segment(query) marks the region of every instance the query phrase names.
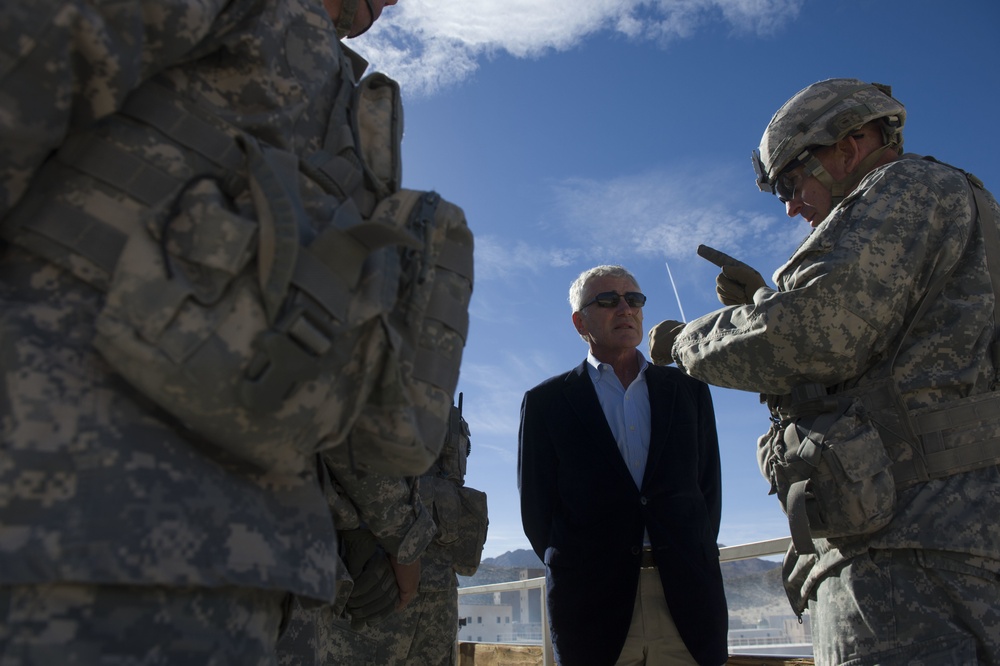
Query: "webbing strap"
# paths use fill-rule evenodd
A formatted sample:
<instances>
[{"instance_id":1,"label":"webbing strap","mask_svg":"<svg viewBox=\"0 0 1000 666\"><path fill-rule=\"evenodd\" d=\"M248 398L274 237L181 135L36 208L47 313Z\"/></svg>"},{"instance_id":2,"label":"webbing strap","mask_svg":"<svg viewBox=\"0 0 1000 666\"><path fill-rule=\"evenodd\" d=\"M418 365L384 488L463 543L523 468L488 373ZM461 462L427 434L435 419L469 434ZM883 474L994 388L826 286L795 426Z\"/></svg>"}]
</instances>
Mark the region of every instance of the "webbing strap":
<instances>
[{"instance_id":1,"label":"webbing strap","mask_svg":"<svg viewBox=\"0 0 1000 666\"><path fill-rule=\"evenodd\" d=\"M912 417L917 433L925 438L935 435L940 437L942 431L967 425L971 422L979 422L1000 421L1000 393L986 393L972 396L944 404L941 408L925 411L915 412Z\"/></svg>"},{"instance_id":2,"label":"webbing strap","mask_svg":"<svg viewBox=\"0 0 1000 666\"><path fill-rule=\"evenodd\" d=\"M359 165L342 156L329 154L324 151L318 151L307 156L303 161L303 170L327 192L335 195L341 200L346 200L362 184L362 174ZM345 131L350 132L345 128L341 128Z\"/></svg>"},{"instance_id":3,"label":"webbing strap","mask_svg":"<svg viewBox=\"0 0 1000 666\"><path fill-rule=\"evenodd\" d=\"M469 325L469 318L468 309L458 300L451 296L448 289L448 285L441 281L435 281L432 294L425 309L425 317L441 322L459 334L465 342Z\"/></svg>"},{"instance_id":4,"label":"webbing strap","mask_svg":"<svg viewBox=\"0 0 1000 666\"><path fill-rule=\"evenodd\" d=\"M971 442L955 448L924 454L922 464L911 461L899 461L893 464L892 473L897 492L918 483L997 465L1000 458L1000 437L994 439Z\"/></svg>"},{"instance_id":5,"label":"webbing strap","mask_svg":"<svg viewBox=\"0 0 1000 666\"><path fill-rule=\"evenodd\" d=\"M459 243L448 238L442 246L436 262L438 266L442 267L472 281L473 276L473 254L468 246Z\"/></svg>"},{"instance_id":6,"label":"webbing strap","mask_svg":"<svg viewBox=\"0 0 1000 666\"><path fill-rule=\"evenodd\" d=\"M441 351L424 348L418 348L413 363L412 377L416 380L435 386L450 393L454 391L458 375L454 359Z\"/></svg>"},{"instance_id":7,"label":"webbing strap","mask_svg":"<svg viewBox=\"0 0 1000 666\"><path fill-rule=\"evenodd\" d=\"M59 160L82 171L103 182L123 191L133 198L147 205L154 205L166 199L181 186L182 182L170 174L154 166L145 160L96 135L89 135L85 137L75 136L67 139L57 156Z\"/></svg>"},{"instance_id":8,"label":"webbing strap","mask_svg":"<svg viewBox=\"0 0 1000 666\"><path fill-rule=\"evenodd\" d=\"M178 106L175 100L180 100L180 96L165 87L153 82L148 82L129 95L121 113L150 125L183 146L204 157L225 170L234 172L239 170L243 164L244 156L233 136L199 117L187 107Z\"/></svg>"},{"instance_id":9,"label":"webbing strap","mask_svg":"<svg viewBox=\"0 0 1000 666\"><path fill-rule=\"evenodd\" d=\"M290 178L297 170L297 158L289 153L267 149L247 135L240 139L246 152L250 177L250 189L259 225L258 273L261 293L269 323L276 321L293 275L300 246L298 220L305 219L305 214L298 196L297 183Z\"/></svg>"},{"instance_id":10,"label":"webbing strap","mask_svg":"<svg viewBox=\"0 0 1000 666\"><path fill-rule=\"evenodd\" d=\"M785 506L793 545L797 554L802 555L816 552L811 536L806 505L808 480L803 480L792 484L789 488L786 499Z\"/></svg>"},{"instance_id":11,"label":"webbing strap","mask_svg":"<svg viewBox=\"0 0 1000 666\"><path fill-rule=\"evenodd\" d=\"M922 460L899 461L893 465L893 476L898 488L904 488L921 481L938 478L997 464L1000 459L1000 393L985 393L950 402L936 409L919 411L912 414L911 418L921 442ZM980 434L983 428L992 429L994 435L982 438ZM975 439L969 442L970 431Z\"/></svg>"},{"instance_id":12,"label":"webbing strap","mask_svg":"<svg viewBox=\"0 0 1000 666\"><path fill-rule=\"evenodd\" d=\"M127 240L126 234L96 218L80 208L69 206L58 200L52 200L32 217L31 224L23 228L41 236L92 262L108 274L112 274Z\"/></svg>"}]
</instances>

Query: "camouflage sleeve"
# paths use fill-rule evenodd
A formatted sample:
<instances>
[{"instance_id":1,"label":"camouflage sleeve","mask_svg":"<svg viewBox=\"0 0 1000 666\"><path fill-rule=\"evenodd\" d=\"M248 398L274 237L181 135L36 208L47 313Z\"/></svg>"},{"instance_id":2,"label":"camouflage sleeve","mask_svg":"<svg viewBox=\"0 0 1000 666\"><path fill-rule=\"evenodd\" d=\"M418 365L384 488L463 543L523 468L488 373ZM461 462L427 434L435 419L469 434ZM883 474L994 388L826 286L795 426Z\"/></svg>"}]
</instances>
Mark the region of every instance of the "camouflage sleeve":
<instances>
[{"instance_id":1,"label":"camouflage sleeve","mask_svg":"<svg viewBox=\"0 0 1000 666\"><path fill-rule=\"evenodd\" d=\"M679 367L690 375L717 386L770 394L786 394L797 384L814 381L829 386L863 374L880 355L890 350L929 284L958 259L971 226L971 211L965 178L950 168L931 170L906 158L872 174L812 233L774 277L779 290L759 289L752 305L723 308L688 323L674 345L674 356Z\"/></svg>"},{"instance_id":2,"label":"camouflage sleeve","mask_svg":"<svg viewBox=\"0 0 1000 666\"><path fill-rule=\"evenodd\" d=\"M0 2L0 219L22 196L34 172L72 128L88 126L119 108L128 93L153 74L187 55L213 28L217 14L230 3L225 0L138 0L134 2L92 2L85 0L32 0L31 2Z\"/></svg>"},{"instance_id":3,"label":"camouflage sleeve","mask_svg":"<svg viewBox=\"0 0 1000 666\"><path fill-rule=\"evenodd\" d=\"M437 528L430 514L421 502L417 479L394 477L359 471L350 463L347 446L340 446L324 452L323 457L337 485L356 510L359 523L371 530L385 550L396 557L399 562L407 564L417 560L435 536Z\"/></svg>"}]
</instances>

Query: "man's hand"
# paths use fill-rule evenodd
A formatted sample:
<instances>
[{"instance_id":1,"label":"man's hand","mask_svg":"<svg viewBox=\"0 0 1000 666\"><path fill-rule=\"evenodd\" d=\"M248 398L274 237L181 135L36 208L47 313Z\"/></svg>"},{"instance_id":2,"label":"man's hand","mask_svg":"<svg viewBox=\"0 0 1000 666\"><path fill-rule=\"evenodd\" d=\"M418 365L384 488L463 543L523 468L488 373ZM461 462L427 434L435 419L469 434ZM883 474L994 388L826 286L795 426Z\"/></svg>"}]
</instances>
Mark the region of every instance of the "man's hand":
<instances>
[{"instance_id":1,"label":"man's hand","mask_svg":"<svg viewBox=\"0 0 1000 666\"><path fill-rule=\"evenodd\" d=\"M752 304L754 295L759 288L767 285L760 273L748 265L726 254L705 245L699 245L696 253L722 269L716 280L718 298L726 306Z\"/></svg>"},{"instance_id":2,"label":"man's hand","mask_svg":"<svg viewBox=\"0 0 1000 666\"><path fill-rule=\"evenodd\" d=\"M390 556L389 560L395 575L396 582L399 592L399 599L396 605L396 610L400 610L406 606L417 596L421 575L421 567L419 559L409 564L400 564L394 556Z\"/></svg>"},{"instance_id":3,"label":"man's hand","mask_svg":"<svg viewBox=\"0 0 1000 666\"><path fill-rule=\"evenodd\" d=\"M394 611L400 598L394 571L388 555L379 547L373 534L365 529L344 530L340 534L342 558L354 583L351 593L346 603L346 608L351 616L352 627L358 628L376 623Z\"/></svg>"},{"instance_id":4,"label":"man's hand","mask_svg":"<svg viewBox=\"0 0 1000 666\"><path fill-rule=\"evenodd\" d=\"M682 322L671 320L665 320L650 329L648 337L650 353L650 358L655 365L667 365L673 362L671 352L674 341L686 325Z\"/></svg>"}]
</instances>

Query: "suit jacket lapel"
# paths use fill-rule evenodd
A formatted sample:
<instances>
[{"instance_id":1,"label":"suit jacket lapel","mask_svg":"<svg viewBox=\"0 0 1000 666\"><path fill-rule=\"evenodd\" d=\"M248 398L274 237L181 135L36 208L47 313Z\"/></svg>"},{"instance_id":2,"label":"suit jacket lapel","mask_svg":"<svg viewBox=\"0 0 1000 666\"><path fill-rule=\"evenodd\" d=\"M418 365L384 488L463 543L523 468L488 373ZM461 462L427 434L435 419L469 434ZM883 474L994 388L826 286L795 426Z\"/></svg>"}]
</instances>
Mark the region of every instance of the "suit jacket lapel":
<instances>
[{"instance_id":1,"label":"suit jacket lapel","mask_svg":"<svg viewBox=\"0 0 1000 666\"><path fill-rule=\"evenodd\" d=\"M564 386L565 393L569 403L588 432L594 433L595 450L603 455L609 465L628 481L628 485L634 488L635 483L622 456L599 401L592 381L587 370L587 362L585 361L567 376Z\"/></svg>"}]
</instances>

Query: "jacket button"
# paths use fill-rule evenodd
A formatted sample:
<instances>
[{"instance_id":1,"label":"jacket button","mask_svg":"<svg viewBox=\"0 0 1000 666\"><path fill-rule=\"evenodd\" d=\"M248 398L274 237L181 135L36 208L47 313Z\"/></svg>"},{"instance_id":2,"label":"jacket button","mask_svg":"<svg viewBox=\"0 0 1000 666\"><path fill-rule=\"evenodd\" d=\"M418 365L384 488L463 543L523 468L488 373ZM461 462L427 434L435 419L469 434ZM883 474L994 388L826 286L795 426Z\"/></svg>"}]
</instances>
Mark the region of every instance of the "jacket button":
<instances>
[{"instance_id":1,"label":"jacket button","mask_svg":"<svg viewBox=\"0 0 1000 666\"><path fill-rule=\"evenodd\" d=\"M641 552L641 548L638 547L638 546L634 546L631 548L631 552L633 555L637 555Z\"/></svg>"},{"instance_id":2,"label":"jacket button","mask_svg":"<svg viewBox=\"0 0 1000 666\"><path fill-rule=\"evenodd\" d=\"M647 498L645 498L644 496L640 498L640 504L644 506L647 505Z\"/></svg>"}]
</instances>

